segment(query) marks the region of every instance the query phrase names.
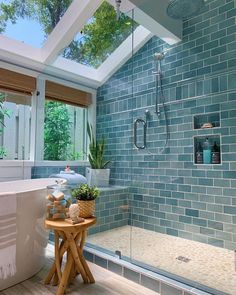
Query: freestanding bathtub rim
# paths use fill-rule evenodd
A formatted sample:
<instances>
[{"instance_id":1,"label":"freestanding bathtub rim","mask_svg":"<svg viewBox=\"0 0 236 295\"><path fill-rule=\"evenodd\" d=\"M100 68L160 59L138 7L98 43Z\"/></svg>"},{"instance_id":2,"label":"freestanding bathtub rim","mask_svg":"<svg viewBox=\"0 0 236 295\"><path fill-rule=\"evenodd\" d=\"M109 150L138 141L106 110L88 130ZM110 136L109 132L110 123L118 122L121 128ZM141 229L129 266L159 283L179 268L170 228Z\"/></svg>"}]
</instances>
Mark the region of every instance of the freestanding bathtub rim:
<instances>
[{"instance_id":1,"label":"freestanding bathtub rim","mask_svg":"<svg viewBox=\"0 0 236 295\"><path fill-rule=\"evenodd\" d=\"M46 188L48 186L56 184L56 180L60 181L63 179L55 178L39 178L37 179L31 179L17 180L4 182L0 182L0 193L9 192L15 192L16 194L26 192L28 192L40 190Z\"/></svg>"}]
</instances>

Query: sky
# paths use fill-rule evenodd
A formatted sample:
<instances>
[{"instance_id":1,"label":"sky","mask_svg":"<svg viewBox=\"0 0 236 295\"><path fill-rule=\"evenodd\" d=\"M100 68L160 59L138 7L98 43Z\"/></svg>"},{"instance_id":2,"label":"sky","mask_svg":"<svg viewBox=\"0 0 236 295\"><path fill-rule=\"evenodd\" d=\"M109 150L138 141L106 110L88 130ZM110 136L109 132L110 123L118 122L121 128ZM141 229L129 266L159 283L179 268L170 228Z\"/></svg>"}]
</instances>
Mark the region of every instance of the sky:
<instances>
[{"instance_id":1,"label":"sky","mask_svg":"<svg viewBox=\"0 0 236 295\"><path fill-rule=\"evenodd\" d=\"M40 24L35 21L30 20L18 19L15 25L10 22L8 22L5 32L2 34L9 37L25 43L34 47L38 48L42 47L45 37L44 39L44 34L42 30Z\"/></svg>"}]
</instances>

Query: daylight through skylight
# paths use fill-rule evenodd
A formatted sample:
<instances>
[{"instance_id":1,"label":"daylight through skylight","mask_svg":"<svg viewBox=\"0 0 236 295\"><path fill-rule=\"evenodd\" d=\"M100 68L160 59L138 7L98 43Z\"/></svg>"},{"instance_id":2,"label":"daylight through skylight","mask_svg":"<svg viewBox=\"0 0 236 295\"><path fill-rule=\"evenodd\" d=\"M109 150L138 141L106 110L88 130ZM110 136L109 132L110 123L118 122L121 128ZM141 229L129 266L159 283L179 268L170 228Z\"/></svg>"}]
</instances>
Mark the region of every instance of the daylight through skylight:
<instances>
[{"instance_id":1,"label":"daylight through skylight","mask_svg":"<svg viewBox=\"0 0 236 295\"><path fill-rule=\"evenodd\" d=\"M51 32L60 20L69 6L73 0L57 0L53 1L35 0L27 0L23 1L15 0L0 0L0 33L6 36L37 48L41 48L43 44L47 37Z\"/></svg>"},{"instance_id":2,"label":"daylight through skylight","mask_svg":"<svg viewBox=\"0 0 236 295\"><path fill-rule=\"evenodd\" d=\"M119 47L124 40L132 33L132 25L134 29L138 26L137 23L133 22L131 18L122 13L120 16L119 20L117 20L116 13L114 7L105 1L104 1L100 7L96 11L92 18L90 18L84 26L82 30L76 35L74 39L66 49L64 49L61 55L66 58L77 62L94 68L98 68L111 54L115 49Z\"/></svg>"}]
</instances>

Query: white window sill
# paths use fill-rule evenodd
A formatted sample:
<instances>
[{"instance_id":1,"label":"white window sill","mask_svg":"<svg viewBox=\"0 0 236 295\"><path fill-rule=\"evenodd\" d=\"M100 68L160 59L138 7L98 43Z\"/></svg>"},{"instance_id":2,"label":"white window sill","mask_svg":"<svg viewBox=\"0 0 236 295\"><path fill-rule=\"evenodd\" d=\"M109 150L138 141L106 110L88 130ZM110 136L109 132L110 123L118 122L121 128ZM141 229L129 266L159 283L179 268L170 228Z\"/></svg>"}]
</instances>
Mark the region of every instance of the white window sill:
<instances>
[{"instance_id":1,"label":"white window sill","mask_svg":"<svg viewBox=\"0 0 236 295\"><path fill-rule=\"evenodd\" d=\"M54 167L59 166L81 166L87 166L89 165L89 161L84 160L80 161L36 161L36 162L28 160L0 160L0 167L16 167L14 166L20 167L18 166L27 167L39 166L41 167L46 166L50 166Z\"/></svg>"},{"instance_id":2,"label":"white window sill","mask_svg":"<svg viewBox=\"0 0 236 295\"><path fill-rule=\"evenodd\" d=\"M64 166L66 167L67 165L70 166L85 166L89 165L89 161L85 160L80 160L82 161L38 161L34 162L34 164L33 166Z\"/></svg>"},{"instance_id":3,"label":"white window sill","mask_svg":"<svg viewBox=\"0 0 236 295\"><path fill-rule=\"evenodd\" d=\"M18 166L27 167L33 167L34 165L34 161L26 160L0 160L0 167L20 167Z\"/></svg>"}]
</instances>

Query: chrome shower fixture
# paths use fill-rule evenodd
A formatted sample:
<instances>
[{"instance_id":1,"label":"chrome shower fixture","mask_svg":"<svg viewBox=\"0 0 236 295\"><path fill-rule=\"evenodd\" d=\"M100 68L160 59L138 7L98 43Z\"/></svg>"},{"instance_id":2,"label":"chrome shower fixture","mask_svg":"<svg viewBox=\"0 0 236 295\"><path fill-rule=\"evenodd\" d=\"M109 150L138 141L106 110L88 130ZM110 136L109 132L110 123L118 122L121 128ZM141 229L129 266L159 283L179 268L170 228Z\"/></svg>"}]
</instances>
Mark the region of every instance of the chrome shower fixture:
<instances>
[{"instance_id":1,"label":"chrome shower fixture","mask_svg":"<svg viewBox=\"0 0 236 295\"><path fill-rule=\"evenodd\" d=\"M167 8L167 15L175 19L185 19L195 15L196 14L197 14L200 9L204 6L205 2L204 0L171 0Z\"/></svg>"},{"instance_id":2,"label":"chrome shower fixture","mask_svg":"<svg viewBox=\"0 0 236 295\"><path fill-rule=\"evenodd\" d=\"M160 61L161 60L163 60L165 56L165 53L163 52L156 52L154 55L155 58Z\"/></svg>"},{"instance_id":3,"label":"chrome shower fixture","mask_svg":"<svg viewBox=\"0 0 236 295\"><path fill-rule=\"evenodd\" d=\"M122 1L120 0L115 0L116 6L115 10L116 8L116 14L117 20L119 20L121 12L120 11L120 6Z\"/></svg>"}]
</instances>

